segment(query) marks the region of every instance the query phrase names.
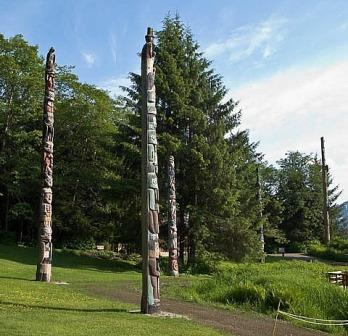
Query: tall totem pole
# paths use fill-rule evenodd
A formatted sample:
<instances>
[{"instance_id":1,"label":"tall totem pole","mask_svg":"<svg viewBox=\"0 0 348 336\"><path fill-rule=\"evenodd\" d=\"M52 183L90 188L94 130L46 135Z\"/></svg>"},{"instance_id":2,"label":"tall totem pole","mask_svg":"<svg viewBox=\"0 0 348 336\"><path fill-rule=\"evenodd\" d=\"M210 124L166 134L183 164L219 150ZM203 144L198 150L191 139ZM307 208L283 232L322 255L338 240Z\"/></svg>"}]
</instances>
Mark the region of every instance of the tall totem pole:
<instances>
[{"instance_id":1,"label":"tall totem pole","mask_svg":"<svg viewBox=\"0 0 348 336\"><path fill-rule=\"evenodd\" d=\"M168 203L169 207L168 220L168 237L169 259L169 273L174 276L179 276L178 259L177 236L176 211L176 198L175 175L175 170L174 157L170 155L168 163Z\"/></svg>"},{"instance_id":2,"label":"tall totem pole","mask_svg":"<svg viewBox=\"0 0 348 336\"><path fill-rule=\"evenodd\" d=\"M159 228L159 192L157 178L158 171L157 150L156 121L156 97L154 81L155 77L154 61L153 28L147 28L146 42L142 50L141 57L142 97L143 108L142 117L142 259L143 263L142 286L141 312L148 314L156 313L160 311L159 270L159 244L158 240Z\"/></svg>"},{"instance_id":3,"label":"tall totem pole","mask_svg":"<svg viewBox=\"0 0 348 336\"><path fill-rule=\"evenodd\" d=\"M328 244L330 243L330 223L329 214L328 193L328 167L326 164L325 154L325 150L324 137L321 137L321 145L322 167L322 177L323 199L323 218L325 234L325 243Z\"/></svg>"},{"instance_id":4,"label":"tall totem pole","mask_svg":"<svg viewBox=\"0 0 348 336\"><path fill-rule=\"evenodd\" d=\"M42 177L43 183L41 192L40 207L39 240L39 256L36 275L36 280L50 282L51 278L52 248L52 197L53 175L53 149L54 127L54 100L55 94L54 90L55 70L55 50L51 47L46 57L45 82L45 92L43 112L43 125L42 148Z\"/></svg>"}]
</instances>

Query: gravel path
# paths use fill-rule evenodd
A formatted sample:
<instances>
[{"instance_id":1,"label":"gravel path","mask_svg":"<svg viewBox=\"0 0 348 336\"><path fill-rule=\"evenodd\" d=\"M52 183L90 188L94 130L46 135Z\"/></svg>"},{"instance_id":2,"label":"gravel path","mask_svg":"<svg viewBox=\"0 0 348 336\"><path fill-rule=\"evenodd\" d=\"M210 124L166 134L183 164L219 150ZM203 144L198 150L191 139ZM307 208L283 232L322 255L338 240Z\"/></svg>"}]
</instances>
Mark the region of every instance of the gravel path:
<instances>
[{"instance_id":1,"label":"gravel path","mask_svg":"<svg viewBox=\"0 0 348 336\"><path fill-rule=\"evenodd\" d=\"M161 297L161 307L162 311L186 316L191 319L203 324L216 328L227 334L238 336L271 336L274 324L274 319L249 314L241 312L233 312L202 305L195 303L178 300L169 299ZM121 283L117 290L114 288L102 288L97 285L90 285L87 289L90 293L128 303L139 304L141 295L138 290L125 283ZM324 336L328 334L315 330L300 328L283 321L278 321L276 329L275 336Z\"/></svg>"}]
</instances>

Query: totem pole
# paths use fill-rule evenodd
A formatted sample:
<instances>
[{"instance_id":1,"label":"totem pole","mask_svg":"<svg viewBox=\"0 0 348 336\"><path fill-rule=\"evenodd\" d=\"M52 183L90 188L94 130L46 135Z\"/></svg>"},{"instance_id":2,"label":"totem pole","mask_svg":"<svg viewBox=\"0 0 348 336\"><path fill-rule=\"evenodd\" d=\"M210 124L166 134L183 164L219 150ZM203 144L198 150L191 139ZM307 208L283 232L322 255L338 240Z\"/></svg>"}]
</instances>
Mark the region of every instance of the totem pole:
<instances>
[{"instance_id":1,"label":"totem pole","mask_svg":"<svg viewBox=\"0 0 348 336\"><path fill-rule=\"evenodd\" d=\"M329 217L328 190L328 166L326 165L325 152L324 137L321 137L321 145L322 167L322 177L323 199L323 218L324 222L325 238L325 243L328 244L330 243L330 221Z\"/></svg>"},{"instance_id":2,"label":"totem pole","mask_svg":"<svg viewBox=\"0 0 348 336\"><path fill-rule=\"evenodd\" d=\"M160 311L159 270L159 245L158 241L159 227L159 192L157 178L158 169L157 154L156 115L156 98L154 82L155 78L153 42L154 37L152 28L147 28L146 42L142 50L141 57L142 97L143 108L142 119L142 258L143 266L141 312L148 314L156 313Z\"/></svg>"},{"instance_id":3,"label":"totem pole","mask_svg":"<svg viewBox=\"0 0 348 336\"><path fill-rule=\"evenodd\" d=\"M265 262L264 249L265 244L264 237L264 229L262 220L263 216L262 207L262 200L261 187L260 178L259 167L257 167L257 192L259 207L259 218L261 222L259 234L260 235L261 247L262 256L261 258L261 262Z\"/></svg>"},{"instance_id":4,"label":"totem pole","mask_svg":"<svg viewBox=\"0 0 348 336\"><path fill-rule=\"evenodd\" d=\"M178 259L177 236L176 211L176 199L175 176L175 172L174 157L170 155L168 163L168 204L169 208L168 219L168 237L169 259L169 274L175 276L179 276Z\"/></svg>"},{"instance_id":5,"label":"totem pole","mask_svg":"<svg viewBox=\"0 0 348 336\"><path fill-rule=\"evenodd\" d=\"M54 127L54 116L53 112L54 108L54 99L55 95L54 88L55 66L55 50L51 47L46 57L45 84L45 91L43 117L42 156L42 176L43 184L41 193L40 206L39 240L39 257L36 274L36 280L50 282L51 276L52 250L52 196L53 174L53 149Z\"/></svg>"}]
</instances>

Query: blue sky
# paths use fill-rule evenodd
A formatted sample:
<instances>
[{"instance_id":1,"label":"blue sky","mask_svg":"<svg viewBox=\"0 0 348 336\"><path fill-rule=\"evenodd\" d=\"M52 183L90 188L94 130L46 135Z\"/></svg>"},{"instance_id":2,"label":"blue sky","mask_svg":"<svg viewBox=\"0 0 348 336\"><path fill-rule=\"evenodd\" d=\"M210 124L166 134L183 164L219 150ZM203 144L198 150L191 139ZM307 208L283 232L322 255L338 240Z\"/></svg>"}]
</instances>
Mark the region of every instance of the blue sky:
<instances>
[{"instance_id":1,"label":"blue sky","mask_svg":"<svg viewBox=\"0 0 348 336\"><path fill-rule=\"evenodd\" d=\"M284 155L287 150L299 150L305 152L319 152L320 136L326 136L328 162L335 179L345 191L341 199L348 200L348 157L345 145L348 141L348 0L265 1L249 0L240 1L232 0L180 0L114 1L108 0L24 1L14 0L10 1L0 0L0 32L7 37L20 33L31 43L39 45L41 54L45 54L51 45L56 48L57 62L61 64L74 65L80 79L118 93L118 86L127 84L127 72L139 70L140 61L137 55L142 46L147 25L160 30L162 20L167 13L179 13L182 19L191 29L207 58L213 60L213 66L224 78L226 86L230 89L229 95L239 101L243 111L242 128L248 128L252 139L260 142L260 149L272 163Z\"/></svg>"}]
</instances>

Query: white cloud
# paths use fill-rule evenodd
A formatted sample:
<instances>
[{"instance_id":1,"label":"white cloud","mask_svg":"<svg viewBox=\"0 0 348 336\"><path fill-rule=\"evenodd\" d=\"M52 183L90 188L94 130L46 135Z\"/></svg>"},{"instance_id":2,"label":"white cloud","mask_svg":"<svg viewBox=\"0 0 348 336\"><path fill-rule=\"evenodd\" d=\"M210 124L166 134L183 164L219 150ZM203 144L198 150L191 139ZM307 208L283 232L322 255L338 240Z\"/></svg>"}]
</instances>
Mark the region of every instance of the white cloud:
<instances>
[{"instance_id":1,"label":"white cloud","mask_svg":"<svg viewBox=\"0 0 348 336\"><path fill-rule=\"evenodd\" d=\"M130 80L127 75L123 75L116 78L111 78L107 80L106 80L99 85L102 89L109 91L112 96L124 95L124 93L120 87L120 86L124 86L126 87L130 85Z\"/></svg>"},{"instance_id":2,"label":"white cloud","mask_svg":"<svg viewBox=\"0 0 348 336\"><path fill-rule=\"evenodd\" d=\"M276 52L276 46L283 38L283 30L286 20L283 18L273 16L268 19L260 23L252 25L245 25L233 30L229 37L222 41L210 44L205 50L205 55L208 57L215 57L228 52L230 61L235 62L245 59L258 52L260 53L263 58L267 58Z\"/></svg>"},{"instance_id":3,"label":"white cloud","mask_svg":"<svg viewBox=\"0 0 348 336\"><path fill-rule=\"evenodd\" d=\"M81 52L82 55L86 63L89 68L93 66L94 65L96 60L96 56L95 55L91 53Z\"/></svg>"},{"instance_id":4,"label":"white cloud","mask_svg":"<svg viewBox=\"0 0 348 336\"><path fill-rule=\"evenodd\" d=\"M324 136L326 140L327 160L332 170L335 182L345 189L342 199L348 200L348 143L348 59L322 68L290 69L266 79L242 87L229 94L239 101L243 111L242 126L250 129L252 139L261 141L260 148L266 155L266 159L273 163L280 158L289 150L298 150L302 152L320 153L320 137Z\"/></svg>"}]
</instances>

